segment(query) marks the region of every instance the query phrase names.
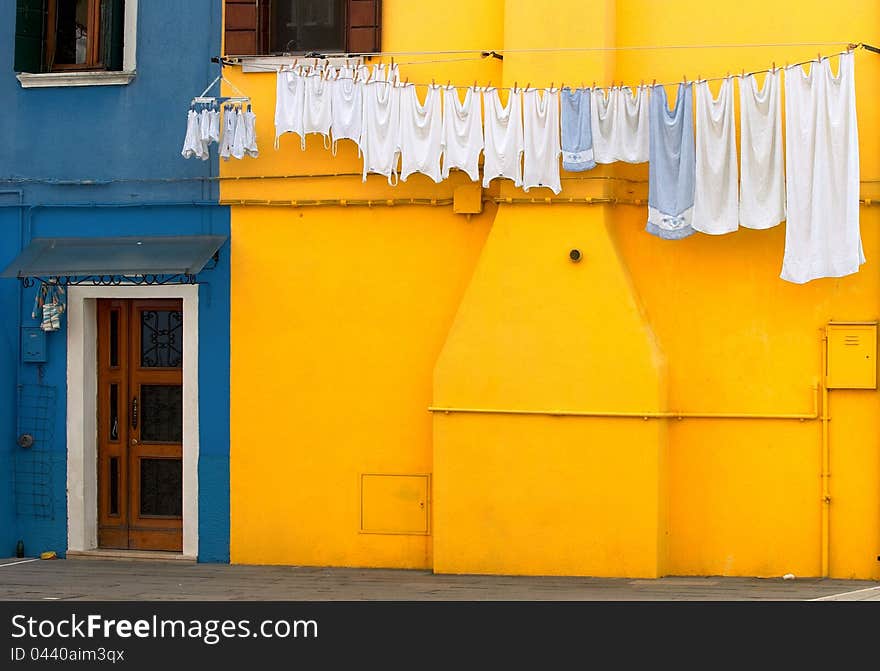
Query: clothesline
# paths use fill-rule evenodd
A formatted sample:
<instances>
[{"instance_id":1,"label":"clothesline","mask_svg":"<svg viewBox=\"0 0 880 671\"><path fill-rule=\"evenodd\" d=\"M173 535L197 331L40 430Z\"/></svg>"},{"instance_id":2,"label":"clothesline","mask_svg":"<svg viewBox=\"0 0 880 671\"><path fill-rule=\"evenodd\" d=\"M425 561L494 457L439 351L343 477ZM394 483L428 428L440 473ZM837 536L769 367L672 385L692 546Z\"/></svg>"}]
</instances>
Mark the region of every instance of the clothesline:
<instances>
[{"instance_id":1,"label":"clothesline","mask_svg":"<svg viewBox=\"0 0 880 671\"><path fill-rule=\"evenodd\" d=\"M617 84L613 83L609 86L597 86L595 80L592 87L588 87L582 83L581 88L590 88L604 90L611 90L623 88L637 89L648 88L652 86L672 86L682 83L694 83L722 81L729 78L742 78L759 74L774 73L780 70L788 70L810 63L820 63L824 60L850 53L857 45L849 43L849 47L844 51L824 56L819 55L814 59L810 59L781 67L777 67L775 63L769 68L708 78L687 79L686 75L679 81L658 83L655 79L651 84L641 83L637 86L630 86L623 83ZM433 87L438 88L454 89L460 91L472 90L477 91L487 91L491 90L521 92L534 89L528 81L525 87L519 87L516 81L513 87L492 86L491 81L485 86L478 86L475 80L474 85L453 85L450 80L445 86L436 82L426 83L403 81L397 81L393 79L368 79L364 84L395 84L399 86ZM306 77L321 76L332 68L326 65L315 68L307 64L302 64L314 69L312 72L306 73ZM267 66L263 67L254 65L250 67L268 72L278 72L278 66ZM358 77L338 76L330 78L335 81L359 81ZM553 86L556 82L551 82L550 86L540 88L550 88L553 92L565 87L563 80L558 87ZM294 64L300 59L295 59Z\"/></svg>"},{"instance_id":2,"label":"clothesline","mask_svg":"<svg viewBox=\"0 0 880 671\"><path fill-rule=\"evenodd\" d=\"M390 51L378 52L362 52L347 54L319 53L320 58L353 56L366 57L417 56L424 55L431 56L469 54L476 54L485 57L495 54L544 53L606 52L648 50L716 49L751 48L814 47L847 45L851 47L862 45L860 42L844 41L825 41L827 42L763 43L651 45L634 45L595 47L560 47L538 48L439 50Z\"/></svg>"}]
</instances>

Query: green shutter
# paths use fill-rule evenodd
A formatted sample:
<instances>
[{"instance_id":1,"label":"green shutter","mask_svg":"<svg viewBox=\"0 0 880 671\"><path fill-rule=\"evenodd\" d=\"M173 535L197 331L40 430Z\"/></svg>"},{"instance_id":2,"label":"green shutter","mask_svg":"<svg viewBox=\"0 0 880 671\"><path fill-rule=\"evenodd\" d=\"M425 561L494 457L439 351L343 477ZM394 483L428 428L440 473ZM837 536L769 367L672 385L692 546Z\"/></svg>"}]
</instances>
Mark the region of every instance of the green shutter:
<instances>
[{"instance_id":1,"label":"green shutter","mask_svg":"<svg viewBox=\"0 0 880 671\"><path fill-rule=\"evenodd\" d=\"M46 0L17 0L16 7L16 20L14 66L15 71L20 72L38 73L44 70L44 58L45 50L44 45L46 17Z\"/></svg>"},{"instance_id":2,"label":"green shutter","mask_svg":"<svg viewBox=\"0 0 880 671\"><path fill-rule=\"evenodd\" d=\"M118 71L123 69L124 23L124 0L101 0L101 18L102 60L107 70Z\"/></svg>"}]
</instances>

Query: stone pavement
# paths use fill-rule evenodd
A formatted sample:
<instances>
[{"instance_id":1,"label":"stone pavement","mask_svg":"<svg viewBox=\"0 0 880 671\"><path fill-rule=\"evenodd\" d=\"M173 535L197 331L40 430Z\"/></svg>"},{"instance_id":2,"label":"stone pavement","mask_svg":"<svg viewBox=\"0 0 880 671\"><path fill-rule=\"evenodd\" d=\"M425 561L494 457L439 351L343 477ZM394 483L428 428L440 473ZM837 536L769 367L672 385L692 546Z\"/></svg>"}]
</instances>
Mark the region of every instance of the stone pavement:
<instances>
[{"instance_id":1,"label":"stone pavement","mask_svg":"<svg viewBox=\"0 0 880 671\"><path fill-rule=\"evenodd\" d=\"M349 569L272 566L249 566L158 561L154 562L114 560L40 560L0 559L0 600L121 600L125 601L196 600L253 600L308 601L399 600L612 601L862 600L880 600L880 583L866 581L799 579L795 580L711 577L668 577L655 580L558 577L440 575L418 570Z\"/></svg>"}]
</instances>

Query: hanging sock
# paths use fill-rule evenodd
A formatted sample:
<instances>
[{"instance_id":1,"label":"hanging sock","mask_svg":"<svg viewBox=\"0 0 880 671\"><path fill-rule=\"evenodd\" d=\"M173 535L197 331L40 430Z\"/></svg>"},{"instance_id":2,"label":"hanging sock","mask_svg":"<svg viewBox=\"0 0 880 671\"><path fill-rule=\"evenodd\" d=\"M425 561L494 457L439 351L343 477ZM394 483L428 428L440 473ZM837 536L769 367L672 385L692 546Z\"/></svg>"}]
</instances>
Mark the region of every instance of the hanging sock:
<instances>
[{"instance_id":1,"label":"hanging sock","mask_svg":"<svg viewBox=\"0 0 880 671\"><path fill-rule=\"evenodd\" d=\"M483 95L484 113L484 129L485 137L484 150L483 187L487 189L494 178L506 178L512 180L517 188L523 185L522 159L524 148L521 89L509 90L507 105L502 107L497 88L485 90Z\"/></svg>"},{"instance_id":2,"label":"hanging sock","mask_svg":"<svg viewBox=\"0 0 880 671\"><path fill-rule=\"evenodd\" d=\"M557 90L545 89L542 94L536 88L523 92L524 163L523 174L523 190L527 192L533 187L547 187L556 195L561 191L559 160L560 152L559 95Z\"/></svg>"},{"instance_id":3,"label":"hanging sock","mask_svg":"<svg viewBox=\"0 0 880 671\"><path fill-rule=\"evenodd\" d=\"M330 148L330 132L332 121L332 94L331 87L325 76L324 71L316 71L305 77L304 107L303 120L303 135L314 134L323 135L325 148Z\"/></svg>"},{"instance_id":4,"label":"hanging sock","mask_svg":"<svg viewBox=\"0 0 880 671\"><path fill-rule=\"evenodd\" d=\"M201 153L200 157L206 161L209 156L209 147L211 140L211 112L206 106L199 114L199 137L201 148Z\"/></svg>"},{"instance_id":5,"label":"hanging sock","mask_svg":"<svg viewBox=\"0 0 880 671\"><path fill-rule=\"evenodd\" d=\"M244 142L244 151L245 155L255 158L259 156L259 152L257 144L256 129L256 116L248 104L248 109L243 115L245 129Z\"/></svg>"},{"instance_id":6,"label":"hanging sock","mask_svg":"<svg viewBox=\"0 0 880 671\"><path fill-rule=\"evenodd\" d=\"M361 66L357 70L345 67L340 69L338 77L329 82L331 89L331 148L332 154L336 156L338 140L349 139L358 144L358 155L361 155L361 140L363 117L363 100L364 82L370 73L366 66Z\"/></svg>"},{"instance_id":7,"label":"hanging sock","mask_svg":"<svg viewBox=\"0 0 880 671\"><path fill-rule=\"evenodd\" d=\"M233 157L240 160L245 157L245 147L247 130L244 115L241 108L237 108L234 112L235 118L235 128L232 145L230 152Z\"/></svg>"},{"instance_id":8,"label":"hanging sock","mask_svg":"<svg viewBox=\"0 0 880 671\"><path fill-rule=\"evenodd\" d=\"M798 284L824 277L842 277L856 272L865 261L860 234L859 213L859 151L855 96L853 53L840 55L838 76L834 78L828 58L812 65L808 74L799 65L786 70L785 82L786 156L786 205L787 215L785 248L781 278Z\"/></svg>"},{"instance_id":9,"label":"hanging sock","mask_svg":"<svg viewBox=\"0 0 880 671\"><path fill-rule=\"evenodd\" d=\"M363 169L362 178L365 183L368 173L380 174L386 177L391 186L397 184L397 170L400 154L400 102L401 88L397 83L396 67L386 75L384 66L375 66L372 80L365 84L363 96L363 115L361 145L363 156Z\"/></svg>"},{"instance_id":10,"label":"hanging sock","mask_svg":"<svg viewBox=\"0 0 880 671\"><path fill-rule=\"evenodd\" d=\"M220 144L219 155L223 160L228 161L232 154L236 128L236 112L231 106L227 106L224 110L223 127Z\"/></svg>"},{"instance_id":11,"label":"hanging sock","mask_svg":"<svg viewBox=\"0 0 880 671\"><path fill-rule=\"evenodd\" d=\"M288 69L283 68L278 71L276 81L275 136L275 149L279 149L281 135L288 133L294 133L300 135L301 149L305 151L305 133L303 127L303 119L305 108L305 79L299 66Z\"/></svg>"},{"instance_id":12,"label":"hanging sock","mask_svg":"<svg viewBox=\"0 0 880 671\"><path fill-rule=\"evenodd\" d=\"M219 143L221 134L220 117L219 109L213 108L210 111L210 128L209 133L211 143Z\"/></svg>"},{"instance_id":13,"label":"hanging sock","mask_svg":"<svg viewBox=\"0 0 880 671\"><path fill-rule=\"evenodd\" d=\"M202 154L202 148L199 130L199 114L195 110L190 109L187 114L187 121L185 138L181 152L182 156L187 159L195 157L201 158Z\"/></svg>"},{"instance_id":14,"label":"hanging sock","mask_svg":"<svg viewBox=\"0 0 880 671\"><path fill-rule=\"evenodd\" d=\"M783 141L780 87L780 74L777 70L766 75L763 88L759 91L755 75L745 76L739 80L740 103L741 171L739 225L753 229L767 229L777 225L785 219L785 198Z\"/></svg>"},{"instance_id":15,"label":"hanging sock","mask_svg":"<svg viewBox=\"0 0 880 671\"><path fill-rule=\"evenodd\" d=\"M452 169L464 171L474 183L479 181L479 160L484 144L480 95L474 86L466 90L463 103L459 98L456 87L448 86L443 89L443 124L442 137L443 155L442 178L447 179Z\"/></svg>"},{"instance_id":16,"label":"hanging sock","mask_svg":"<svg viewBox=\"0 0 880 671\"><path fill-rule=\"evenodd\" d=\"M586 171L595 167L596 163L594 155L591 124L591 93L589 89L579 89L573 90L566 88L561 91L561 139L562 165L565 170L575 172Z\"/></svg>"},{"instance_id":17,"label":"hanging sock","mask_svg":"<svg viewBox=\"0 0 880 671\"><path fill-rule=\"evenodd\" d=\"M696 83L696 128L695 191L692 226L694 230L711 235L725 234L737 230L739 218L738 169L736 147L733 86L731 78L722 80L717 99L713 99L708 82L703 81Z\"/></svg>"},{"instance_id":18,"label":"hanging sock","mask_svg":"<svg viewBox=\"0 0 880 671\"><path fill-rule=\"evenodd\" d=\"M660 84L653 87L650 103L650 148L648 221L646 231L663 239L679 239L690 236L694 231L691 225L693 214L695 183L695 147L693 123L693 95L691 83L678 84L678 91L674 109L670 112L664 87Z\"/></svg>"},{"instance_id":19,"label":"hanging sock","mask_svg":"<svg viewBox=\"0 0 880 671\"><path fill-rule=\"evenodd\" d=\"M630 87L613 87L609 90L593 89L590 96L591 114L591 128L594 156L596 163L607 164L619 161L631 163L639 163L648 161L650 156L650 121L648 87L639 86L634 94Z\"/></svg>"},{"instance_id":20,"label":"hanging sock","mask_svg":"<svg viewBox=\"0 0 880 671\"><path fill-rule=\"evenodd\" d=\"M405 182L410 175L417 172L427 175L437 184L442 180L440 163L442 151L442 108L440 87L433 85L428 87L424 103L420 103L415 85L407 85L401 90L400 109L400 137L401 163L400 180Z\"/></svg>"}]
</instances>

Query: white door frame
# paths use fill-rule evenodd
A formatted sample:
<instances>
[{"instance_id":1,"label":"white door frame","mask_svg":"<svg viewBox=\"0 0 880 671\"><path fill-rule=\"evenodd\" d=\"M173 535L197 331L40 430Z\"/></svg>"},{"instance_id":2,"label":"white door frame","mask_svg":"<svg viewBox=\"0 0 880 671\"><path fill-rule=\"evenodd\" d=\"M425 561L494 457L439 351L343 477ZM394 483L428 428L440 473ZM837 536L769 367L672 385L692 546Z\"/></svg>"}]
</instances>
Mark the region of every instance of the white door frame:
<instances>
[{"instance_id":1,"label":"white door frame","mask_svg":"<svg viewBox=\"0 0 880 671\"><path fill-rule=\"evenodd\" d=\"M183 503L183 556L194 558L198 557L198 456L199 452L198 361L198 285L134 286L73 286L68 289L67 328L67 493L68 549L75 551L89 550L97 548L97 358L97 321L96 298L117 299L180 298L183 302Z\"/></svg>"}]
</instances>

